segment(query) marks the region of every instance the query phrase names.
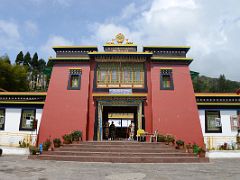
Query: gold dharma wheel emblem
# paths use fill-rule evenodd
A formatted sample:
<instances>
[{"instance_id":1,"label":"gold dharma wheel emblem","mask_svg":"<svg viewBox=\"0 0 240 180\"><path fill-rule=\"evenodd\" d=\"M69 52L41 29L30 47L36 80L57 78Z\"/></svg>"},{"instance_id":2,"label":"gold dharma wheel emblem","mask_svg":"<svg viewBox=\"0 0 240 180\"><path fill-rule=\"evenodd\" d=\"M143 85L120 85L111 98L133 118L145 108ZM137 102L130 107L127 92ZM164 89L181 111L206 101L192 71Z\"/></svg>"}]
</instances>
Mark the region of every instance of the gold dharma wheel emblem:
<instances>
[{"instance_id":1,"label":"gold dharma wheel emblem","mask_svg":"<svg viewBox=\"0 0 240 180\"><path fill-rule=\"evenodd\" d=\"M116 40L118 44L122 44L124 42L125 38L125 36L121 33L120 33L116 35Z\"/></svg>"}]
</instances>

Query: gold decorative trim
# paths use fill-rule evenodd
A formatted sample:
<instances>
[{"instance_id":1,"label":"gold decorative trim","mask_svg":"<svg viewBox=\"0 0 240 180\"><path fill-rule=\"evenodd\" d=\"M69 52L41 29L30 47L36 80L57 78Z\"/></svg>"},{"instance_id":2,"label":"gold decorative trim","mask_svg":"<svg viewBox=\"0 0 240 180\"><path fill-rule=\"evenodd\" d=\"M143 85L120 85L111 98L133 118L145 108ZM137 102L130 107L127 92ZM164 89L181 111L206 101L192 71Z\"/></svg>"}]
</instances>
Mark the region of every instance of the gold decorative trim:
<instances>
[{"instance_id":1,"label":"gold decorative trim","mask_svg":"<svg viewBox=\"0 0 240 180\"><path fill-rule=\"evenodd\" d=\"M174 68L167 68L161 67L160 70L172 70Z\"/></svg>"},{"instance_id":2,"label":"gold decorative trim","mask_svg":"<svg viewBox=\"0 0 240 180\"><path fill-rule=\"evenodd\" d=\"M239 95L235 93L195 93L195 96L198 97L212 97L210 96L215 97L240 97L240 93Z\"/></svg>"},{"instance_id":3,"label":"gold decorative trim","mask_svg":"<svg viewBox=\"0 0 240 180\"><path fill-rule=\"evenodd\" d=\"M31 96L46 96L47 94L47 92L0 92L0 96L3 95L16 95Z\"/></svg>"},{"instance_id":4,"label":"gold decorative trim","mask_svg":"<svg viewBox=\"0 0 240 180\"><path fill-rule=\"evenodd\" d=\"M214 106L218 105L231 106L240 106L240 103L197 103L197 105L205 105Z\"/></svg>"},{"instance_id":5,"label":"gold decorative trim","mask_svg":"<svg viewBox=\"0 0 240 180\"><path fill-rule=\"evenodd\" d=\"M35 102L37 101L31 102L23 102L9 101L0 101L0 104L45 104L45 102Z\"/></svg>"},{"instance_id":6,"label":"gold decorative trim","mask_svg":"<svg viewBox=\"0 0 240 180\"><path fill-rule=\"evenodd\" d=\"M161 49L162 47L162 49L167 48L172 48L175 49L173 48L185 49L189 49L192 47L190 46L143 46L143 48L157 48Z\"/></svg>"},{"instance_id":7,"label":"gold decorative trim","mask_svg":"<svg viewBox=\"0 0 240 180\"><path fill-rule=\"evenodd\" d=\"M135 44L105 44L102 46L107 47L137 47L137 45Z\"/></svg>"},{"instance_id":8,"label":"gold decorative trim","mask_svg":"<svg viewBox=\"0 0 240 180\"><path fill-rule=\"evenodd\" d=\"M90 52L87 54L92 55L99 54L99 55L103 54L102 55L108 54L107 55L115 54L126 55L124 54L131 55L151 55L154 53L148 52Z\"/></svg>"},{"instance_id":9,"label":"gold decorative trim","mask_svg":"<svg viewBox=\"0 0 240 180\"><path fill-rule=\"evenodd\" d=\"M72 48L99 48L96 46L54 46L51 48L56 49L67 48L71 49Z\"/></svg>"},{"instance_id":10,"label":"gold decorative trim","mask_svg":"<svg viewBox=\"0 0 240 180\"><path fill-rule=\"evenodd\" d=\"M191 61L194 59L190 58L177 58L173 57L175 58L167 57L151 57L151 60L177 60L182 61L180 60L184 61L188 60L186 61Z\"/></svg>"},{"instance_id":11,"label":"gold decorative trim","mask_svg":"<svg viewBox=\"0 0 240 180\"><path fill-rule=\"evenodd\" d=\"M79 68L75 67L77 68L73 67L71 68L67 68L70 70L78 70L82 71L82 68Z\"/></svg>"},{"instance_id":12,"label":"gold decorative trim","mask_svg":"<svg viewBox=\"0 0 240 180\"><path fill-rule=\"evenodd\" d=\"M93 95L92 93L93 97L147 97L147 93L142 93L128 94L113 94L99 93L93 93Z\"/></svg>"},{"instance_id":13,"label":"gold decorative trim","mask_svg":"<svg viewBox=\"0 0 240 180\"><path fill-rule=\"evenodd\" d=\"M51 58L50 56L49 60L90 60L90 58L88 57L63 57Z\"/></svg>"}]
</instances>

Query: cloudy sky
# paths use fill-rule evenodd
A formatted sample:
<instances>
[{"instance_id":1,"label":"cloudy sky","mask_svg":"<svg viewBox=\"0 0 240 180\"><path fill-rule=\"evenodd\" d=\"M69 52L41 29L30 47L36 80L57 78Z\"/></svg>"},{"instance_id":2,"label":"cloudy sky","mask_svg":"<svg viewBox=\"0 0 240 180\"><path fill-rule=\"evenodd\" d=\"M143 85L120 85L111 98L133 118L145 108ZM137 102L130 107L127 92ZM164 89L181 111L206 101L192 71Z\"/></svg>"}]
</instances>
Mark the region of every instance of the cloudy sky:
<instances>
[{"instance_id":1,"label":"cloudy sky","mask_svg":"<svg viewBox=\"0 0 240 180\"><path fill-rule=\"evenodd\" d=\"M130 40L138 44L138 49L141 50L143 45L186 45L191 46L188 56L194 58L194 62L191 65L191 69L212 77L217 77L222 73L229 79L240 81L240 0L131 0L44 0L0 0L0 55L8 54L13 62L18 52L22 50L25 54L29 50L32 54L37 51L40 57L46 59L50 56L55 56L51 48L54 45L96 45L100 46L107 41L111 40L118 32L122 32Z\"/></svg>"}]
</instances>

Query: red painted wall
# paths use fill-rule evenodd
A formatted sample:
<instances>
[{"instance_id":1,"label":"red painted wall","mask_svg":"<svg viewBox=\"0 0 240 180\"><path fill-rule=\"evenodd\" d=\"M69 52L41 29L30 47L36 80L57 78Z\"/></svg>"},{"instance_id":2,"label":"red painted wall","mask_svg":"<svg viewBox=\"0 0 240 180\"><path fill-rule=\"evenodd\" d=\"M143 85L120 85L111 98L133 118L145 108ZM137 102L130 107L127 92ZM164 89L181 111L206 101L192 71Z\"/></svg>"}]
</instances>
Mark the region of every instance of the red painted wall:
<instances>
[{"instance_id":1,"label":"red painted wall","mask_svg":"<svg viewBox=\"0 0 240 180\"><path fill-rule=\"evenodd\" d=\"M196 143L201 146L204 145L203 141L203 137L201 129L197 106L191 79L190 74L189 67L185 65L173 65L165 66L153 63L151 67L152 94L152 106L153 126L153 130L158 129L159 133L165 134L167 133L175 135L176 139L181 139L185 141L185 143ZM174 85L174 90L160 90L160 67L172 68Z\"/></svg>"},{"instance_id":2,"label":"red painted wall","mask_svg":"<svg viewBox=\"0 0 240 180\"><path fill-rule=\"evenodd\" d=\"M89 107L89 119L87 129L87 140L93 140L94 134L94 125L95 121L96 105L96 101L95 103L92 95L93 91L94 74L94 72L96 64L95 62L91 61L90 68L90 75L89 80L90 78L89 85L89 105L88 103Z\"/></svg>"},{"instance_id":3,"label":"red painted wall","mask_svg":"<svg viewBox=\"0 0 240 180\"><path fill-rule=\"evenodd\" d=\"M68 64L56 64L54 65L48 90L43 112L40 128L39 135L39 143L41 143L51 136L51 139L58 137L62 137L65 133L69 133L73 130L82 130L83 134L83 140L86 140L86 131L88 115L88 104L89 76L90 68L89 64L85 63L76 63L72 64L70 63ZM80 90L68 90L67 87L68 87L69 71L70 68L82 68L81 85Z\"/></svg>"},{"instance_id":4,"label":"red painted wall","mask_svg":"<svg viewBox=\"0 0 240 180\"><path fill-rule=\"evenodd\" d=\"M144 109L145 125L145 131L150 132L148 133L153 133L154 130L153 129L152 112L152 89L151 72L151 65L149 61L147 62L146 63L147 82L147 86L148 90L147 98L144 104Z\"/></svg>"}]
</instances>

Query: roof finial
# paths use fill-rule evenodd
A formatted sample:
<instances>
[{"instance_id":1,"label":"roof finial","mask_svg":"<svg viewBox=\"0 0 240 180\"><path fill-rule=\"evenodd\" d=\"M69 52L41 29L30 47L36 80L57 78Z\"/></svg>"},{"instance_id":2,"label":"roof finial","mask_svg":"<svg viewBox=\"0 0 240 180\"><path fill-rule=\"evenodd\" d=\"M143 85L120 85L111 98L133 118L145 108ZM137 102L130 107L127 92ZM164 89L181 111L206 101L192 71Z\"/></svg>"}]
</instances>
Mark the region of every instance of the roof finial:
<instances>
[{"instance_id":1,"label":"roof finial","mask_svg":"<svg viewBox=\"0 0 240 180\"><path fill-rule=\"evenodd\" d=\"M122 44L124 42L125 38L125 37L122 33L118 33L115 38L116 38L116 40L118 44Z\"/></svg>"}]
</instances>

